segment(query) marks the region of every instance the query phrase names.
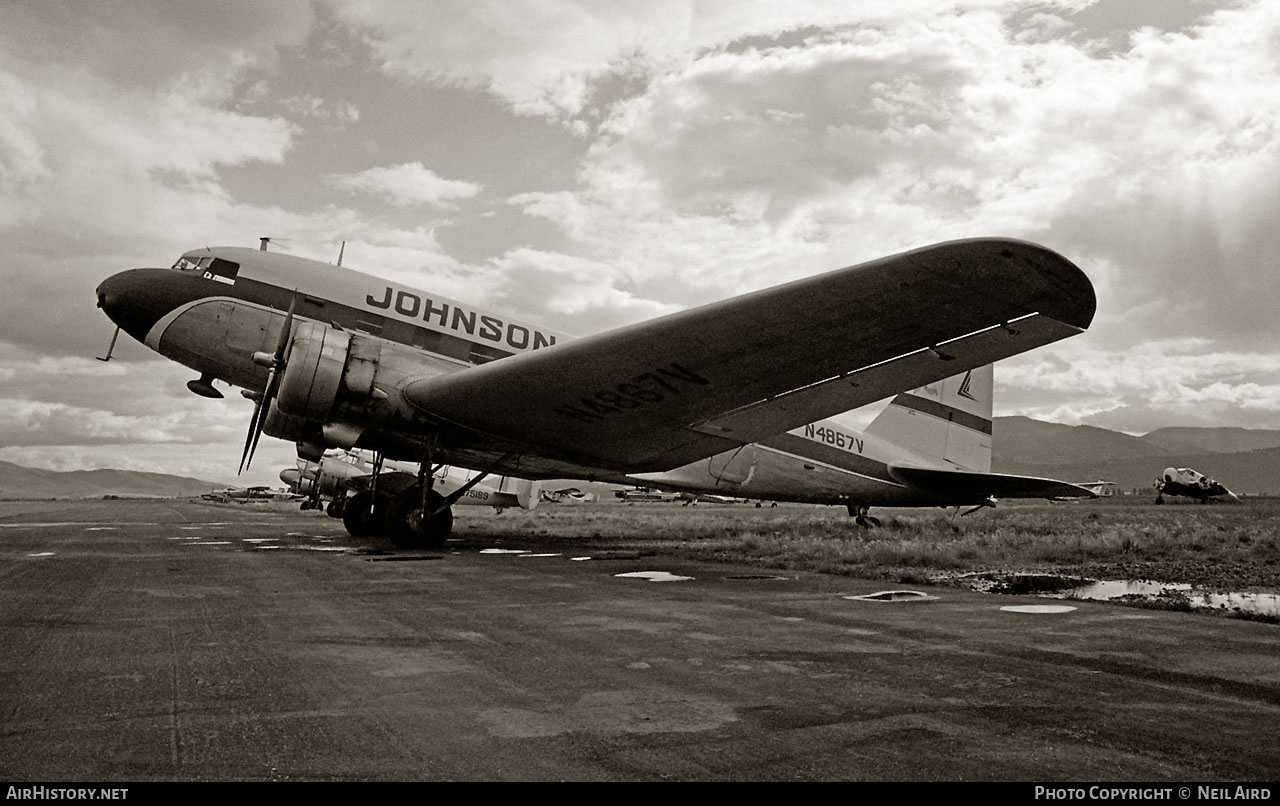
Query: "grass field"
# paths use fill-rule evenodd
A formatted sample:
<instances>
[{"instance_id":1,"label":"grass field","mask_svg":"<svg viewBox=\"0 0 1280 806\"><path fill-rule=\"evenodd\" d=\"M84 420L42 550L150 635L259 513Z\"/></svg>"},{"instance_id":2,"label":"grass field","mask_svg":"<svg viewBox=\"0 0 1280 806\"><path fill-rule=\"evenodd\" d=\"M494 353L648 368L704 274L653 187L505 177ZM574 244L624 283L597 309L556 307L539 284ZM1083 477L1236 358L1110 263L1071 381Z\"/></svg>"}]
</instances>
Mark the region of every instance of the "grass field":
<instances>
[{"instance_id":1,"label":"grass field","mask_svg":"<svg viewBox=\"0 0 1280 806\"><path fill-rule=\"evenodd\" d=\"M872 510L883 521L880 528L862 529L841 508L792 505L758 508L751 504L682 506L677 503L546 504L531 512L497 514L482 508L459 509L454 536L498 537L514 542L535 537L541 546L561 540L616 550L652 551L706 560L748 563L771 569L807 570L907 582L946 582L970 573L1040 573L1110 580L1141 579L1186 583L1218 591L1280 591L1280 500L1258 499L1241 504L1167 504L1159 507L1146 498L1089 501L1072 504L1014 503L960 517L939 509Z\"/></svg>"}]
</instances>

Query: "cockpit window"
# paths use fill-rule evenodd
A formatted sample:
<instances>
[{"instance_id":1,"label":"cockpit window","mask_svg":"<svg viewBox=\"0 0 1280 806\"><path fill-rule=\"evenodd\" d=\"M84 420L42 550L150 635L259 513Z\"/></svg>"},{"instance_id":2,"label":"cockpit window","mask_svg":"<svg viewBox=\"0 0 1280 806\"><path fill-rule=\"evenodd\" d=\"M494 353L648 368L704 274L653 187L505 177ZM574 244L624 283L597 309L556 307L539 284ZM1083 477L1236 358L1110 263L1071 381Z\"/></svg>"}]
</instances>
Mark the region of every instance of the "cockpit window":
<instances>
[{"instance_id":1,"label":"cockpit window","mask_svg":"<svg viewBox=\"0 0 1280 806\"><path fill-rule=\"evenodd\" d=\"M173 265L172 269L185 272L200 272L205 278L233 285L239 269L239 264L234 262L211 256L190 256L184 255Z\"/></svg>"},{"instance_id":2,"label":"cockpit window","mask_svg":"<svg viewBox=\"0 0 1280 806\"><path fill-rule=\"evenodd\" d=\"M204 271L213 260L213 256L208 256L197 258L193 256L189 257L184 255L170 268L181 271Z\"/></svg>"}]
</instances>

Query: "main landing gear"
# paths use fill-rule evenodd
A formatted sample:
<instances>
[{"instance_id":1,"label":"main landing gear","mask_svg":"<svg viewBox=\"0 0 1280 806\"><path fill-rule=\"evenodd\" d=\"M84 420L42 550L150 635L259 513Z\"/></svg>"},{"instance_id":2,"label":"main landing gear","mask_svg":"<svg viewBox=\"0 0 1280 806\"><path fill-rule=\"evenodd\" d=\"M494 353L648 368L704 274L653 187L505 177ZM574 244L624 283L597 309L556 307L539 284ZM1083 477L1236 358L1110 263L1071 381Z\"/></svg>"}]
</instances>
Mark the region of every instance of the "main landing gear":
<instances>
[{"instance_id":1,"label":"main landing gear","mask_svg":"<svg viewBox=\"0 0 1280 806\"><path fill-rule=\"evenodd\" d=\"M451 534L453 521L452 508L444 497L432 490L425 493L420 483L411 483L393 493L383 489L361 491L348 498L342 510L342 519L347 532L356 538L367 538L385 535L399 548L414 549L440 549Z\"/></svg>"},{"instance_id":2,"label":"main landing gear","mask_svg":"<svg viewBox=\"0 0 1280 806\"><path fill-rule=\"evenodd\" d=\"M869 510L869 506L863 505L856 505L851 503L847 505L847 509L850 516L855 518L855 523L859 526L865 528L879 527L881 523L878 518L868 514Z\"/></svg>"},{"instance_id":3,"label":"main landing gear","mask_svg":"<svg viewBox=\"0 0 1280 806\"><path fill-rule=\"evenodd\" d=\"M413 484L391 498L387 504L384 520L386 534L397 547L437 549L441 548L451 533L453 517L451 508L441 495L431 490L425 490L421 484Z\"/></svg>"},{"instance_id":4,"label":"main landing gear","mask_svg":"<svg viewBox=\"0 0 1280 806\"><path fill-rule=\"evenodd\" d=\"M452 506L473 487L510 458L511 454L504 455L485 470L445 496L433 488L434 476L431 460L432 450L427 450L416 476L401 472L382 474L382 455L376 455L369 489L357 493L346 500L341 515L345 527L353 537L362 538L385 534L397 547L415 549L440 549L451 534L453 523Z\"/></svg>"}]
</instances>

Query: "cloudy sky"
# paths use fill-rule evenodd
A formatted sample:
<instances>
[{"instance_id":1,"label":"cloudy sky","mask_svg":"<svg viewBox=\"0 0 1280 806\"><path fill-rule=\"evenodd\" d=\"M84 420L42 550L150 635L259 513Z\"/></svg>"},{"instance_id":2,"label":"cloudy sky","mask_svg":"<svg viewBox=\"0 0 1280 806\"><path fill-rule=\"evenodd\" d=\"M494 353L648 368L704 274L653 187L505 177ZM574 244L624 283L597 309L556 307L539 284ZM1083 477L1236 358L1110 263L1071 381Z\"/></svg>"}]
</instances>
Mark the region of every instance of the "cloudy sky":
<instances>
[{"instance_id":1,"label":"cloudy sky","mask_svg":"<svg viewBox=\"0 0 1280 806\"><path fill-rule=\"evenodd\" d=\"M94 287L105 275L136 266L169 266L181 252L200 245L256 245L258 236L277 236L292 254L332 261L346 240L345 265L583 334L949 238L1002 234L1043 243L1080 264L1098 289L1099 315L1087 334L1003 363L997 370L997 412L1141 433L1171 424L1280 428L1280 4L1269 0L1162 0L758 2L747 0L432 2L361 0L109 3L5 0L0 18L0 460L58 469L113 466L232 480L252 405L240 397L211 402L185 391L190 372L123 338L111 364L98 363L114 328L94 306ZM293 447L268 439L244 482L273 483Z\"/></svg>"}]
</instances>

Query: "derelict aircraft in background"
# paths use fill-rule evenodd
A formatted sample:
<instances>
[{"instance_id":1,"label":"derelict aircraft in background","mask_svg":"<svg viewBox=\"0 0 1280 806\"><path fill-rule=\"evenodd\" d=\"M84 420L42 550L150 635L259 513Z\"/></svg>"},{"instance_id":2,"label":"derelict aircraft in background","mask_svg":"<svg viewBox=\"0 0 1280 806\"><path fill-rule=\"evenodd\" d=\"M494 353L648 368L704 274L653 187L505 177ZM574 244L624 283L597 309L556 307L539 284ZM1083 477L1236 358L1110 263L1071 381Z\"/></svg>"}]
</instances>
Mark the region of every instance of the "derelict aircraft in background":
<instances>
[{"instance_id":1,"label":"derelict aircraft in background","mask_svg":"<svg viewBox=\"0 0 1280 806\"><path fill-rule=\"evenodd\" d=\"M1181 468L1167 467L1153 485L1157 491L1156 504L1163 504L1165 495L1188 497L1195 499L1202 503L1207 503L1214 498L1227 497L1237 502L1241 501L1238 496L1213 479L1191 468Z\"/></svg>"},{"instance_id":2,"label":"derelict aircraft in background","mask_svg":"<svg viewBox=\"0 0 1280 806\"><path fill-rule=\"evenodd\" d=\"M471 487L442 494L429 471L440 463L526 479L583 479L779 501L843 504L865 525L869 506L984 506L1001 497L1089 497L1088 491L1064 482L991 473L991 362L1083 332L1097 307L1093 287L1079 267L1049 249L1019 240L982 238L941 243L578 339L342 267L259 249L220 247L187 251L171 269L134 269L113 275L98 285L98 305L120 328L151 349L200 373L187 386L201 395L220 397L215 378L242 388L256 403L240 464L249 463L261 433L297 443L299 456L317 461L327 448L361 448L420 466L415 483L343 519L357 531L384 532L399 546L439 547L452 529L451 508ZM897 395L864 433L824 419Z\"/></svg>"},{"instance_id":3,"label":"derelict aircraft in background","mask_svg":"<svg viewBox=\"0 0 1280 806\"><path fill-rule=\"evenodd\" d=\"M265 486L251 486L249 487L229 487L204 494L202 498L209 500L229 502L272 501L283 501L298 500L302 497L290 491L273 490Z\"/></svg>"},{"instance_id":4,"label":"derelict aircraft in background","mask_svg":"<svg viewBox=\"0 0 1280 806\"><path fill-rule=\"evenodd\" d=\"M376 519L364 517L365 512L373 512L375 507L383 507L391 497L417 481L417 469L376 456L370 460L359 450L325 451L317 462L299 457L295 467L282 470L278 477L293 491L307 498L302 503L303 510L324 508L330 517L343 518L347 530L355 536L369 536L375 533ZM532 510L540 500L539 483L502 476L496 485L475 483L455 501L458 505L490 505L497 510L518 507ZM432 469L432 489L442 496L449 496L470 480L445 465ZM347 522L347 504L352 507L352 518Z\"/></svg>"}]
</instances>

